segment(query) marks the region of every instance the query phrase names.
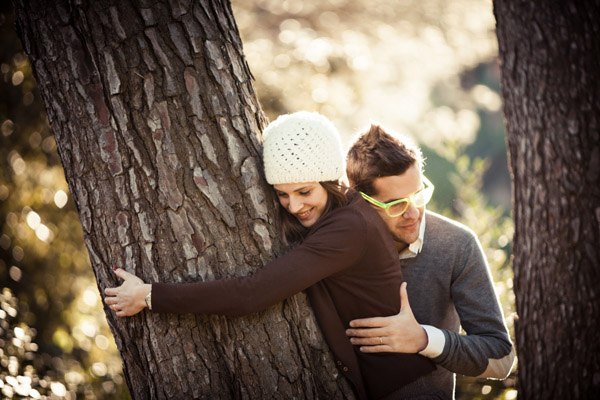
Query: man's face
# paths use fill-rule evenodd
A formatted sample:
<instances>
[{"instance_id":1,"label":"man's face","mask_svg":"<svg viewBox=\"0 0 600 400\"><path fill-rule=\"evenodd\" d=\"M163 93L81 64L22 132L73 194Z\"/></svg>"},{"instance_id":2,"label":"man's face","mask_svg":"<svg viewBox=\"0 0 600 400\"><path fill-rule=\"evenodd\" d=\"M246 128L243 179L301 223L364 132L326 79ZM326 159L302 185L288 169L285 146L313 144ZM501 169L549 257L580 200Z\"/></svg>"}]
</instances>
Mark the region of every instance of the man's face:
<instances>
[{"instance_id":1,"label":"man's face","mask_svg":"<svg viewBox=\"0 0 600 400\"><path fill-rule=\"evenodd\" d=\"M420 172L416 164L408 169L405 173L398 175L376 178L373 182L373 187L375 192L371 197L379 201L386 203L402 198L406 198L415 193L423 188L423 184ZM385 222L394 239L398 251L403 250L418 239L421 222L424 214L424 207L417 208L411 203L402 215L395 217L388 216L383 208L375 207L379 214Z\"/></svg>"}]
</instances>

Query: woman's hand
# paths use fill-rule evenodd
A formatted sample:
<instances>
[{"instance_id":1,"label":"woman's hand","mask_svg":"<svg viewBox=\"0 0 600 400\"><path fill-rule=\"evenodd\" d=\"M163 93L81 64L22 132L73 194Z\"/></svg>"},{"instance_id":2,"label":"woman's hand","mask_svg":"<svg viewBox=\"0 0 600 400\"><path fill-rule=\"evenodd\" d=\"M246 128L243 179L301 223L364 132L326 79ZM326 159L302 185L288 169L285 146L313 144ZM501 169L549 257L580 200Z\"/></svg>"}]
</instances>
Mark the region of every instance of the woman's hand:
<instances>
[{"instance_id":1,"label":"woman's hand","mask_svg":"<svg viewBox=\"0 0 600 400\"><path fill-rule=\"evenodd\" d=\"M135 315L146 307L145 297L151 291L151 284L145 284L141 279L134 275L127 272L120 268L116 268L115 273L119 278L123 279L123 283L118 287L105 289L105 303L115 312L117 317L123 317Z\"/></svg>"}]
</instances>

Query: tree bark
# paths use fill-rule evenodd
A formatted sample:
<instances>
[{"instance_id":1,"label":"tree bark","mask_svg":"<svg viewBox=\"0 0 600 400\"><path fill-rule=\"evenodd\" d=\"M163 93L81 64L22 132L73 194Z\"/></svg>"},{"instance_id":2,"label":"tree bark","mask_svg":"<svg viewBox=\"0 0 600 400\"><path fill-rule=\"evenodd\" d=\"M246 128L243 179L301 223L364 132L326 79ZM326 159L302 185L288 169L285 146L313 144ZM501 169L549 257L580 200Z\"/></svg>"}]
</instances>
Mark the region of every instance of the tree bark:
<instances>
[{"instance_id":1,"label":"tree bark","mask_svg":"<svg viewBox=\"0 0 600 400\"><path fill-rule=\"evenodd\" d=\"M116 263L147 281L178 282L215 279L251 273L282 248L273 223L274 199L260 172L258 135L266 121L257 101L230 5L227 1L71 1L15 0L18 28L44 100L71 191L79 211L85 239L100 291L119 283L110 268ZM243 318L210 317L186 315L160 315L144 312L130 319L119 319L106 307L106 315L124 362L125 376L133 399L193 398L352 398L350 388L337 372L302 294L261 313Z\"/></svg>"},{"instance_id":2,"label":"tree bark","mask_svg":"<svg viewBox=\"0 0 600 400\"><path fill-rule=\"evenodd\" d=\"M513 180L513 210L515 222L514 253L514 287L519 318L515 325L519 365L518 374L519 397L523 399L590 399L600 397L600 320L599 283L600 267L600 75L600 1L552 1L539 3L523 0L494 0L494 11L497 23L509 157Z\"/></svg>"}]
</instances>

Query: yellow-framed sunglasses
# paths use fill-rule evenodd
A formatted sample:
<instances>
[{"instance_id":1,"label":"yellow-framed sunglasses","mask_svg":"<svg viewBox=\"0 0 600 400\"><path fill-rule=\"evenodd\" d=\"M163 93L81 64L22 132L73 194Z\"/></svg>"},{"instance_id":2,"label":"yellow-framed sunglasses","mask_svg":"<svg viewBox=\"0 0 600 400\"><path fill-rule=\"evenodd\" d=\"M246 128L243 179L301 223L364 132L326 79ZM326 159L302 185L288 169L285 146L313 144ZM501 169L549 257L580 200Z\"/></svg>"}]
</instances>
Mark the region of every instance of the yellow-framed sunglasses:
<instances>
[{"instance_id":1,"label":"yellow-framed sunglasses","mask_svg":"<svg viewBox=\"0 0 600 400\"><path fill-rule=\"evenodd\" d=\"M386 214L390 217L396 217L402 215L408 208L411 203L415 205L415 207L423 207L431 200L435 186L424 176L421 177L425 187L406 198L403 198L384 203L373 198L363 192L359 192L366 201L385 210Z\"/></svg>"}]
</instances>

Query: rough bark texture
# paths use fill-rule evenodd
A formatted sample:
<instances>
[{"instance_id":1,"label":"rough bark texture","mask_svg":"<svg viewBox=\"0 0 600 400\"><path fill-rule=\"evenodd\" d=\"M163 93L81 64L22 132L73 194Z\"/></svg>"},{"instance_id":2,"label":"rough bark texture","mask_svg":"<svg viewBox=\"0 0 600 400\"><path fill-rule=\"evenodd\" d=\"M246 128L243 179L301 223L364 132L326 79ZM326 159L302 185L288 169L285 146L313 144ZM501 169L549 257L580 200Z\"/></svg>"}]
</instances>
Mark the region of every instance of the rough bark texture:
<instances>
[{"instance_id":1,"label":"rough bark texture","mask_svg":"<svg viewBox=\"0 0 600 400\"><path fill-rule=\"evenodd\" d=\"M513 176L515 233L514 242L514 287L519 318L516 324L516 341L519 359L519 397L523 399L585 399L600 398L600 300L600 247L600 1L564 1L534 2L526 0L496 0L494 4L500 52L504 105L510 161Z\"/></svg>"},{"instance_id":2,"label":"rough bark texture","mask_svg":"<svg viewBox=\"0 0 600 400\"><path fill-rule=\"evenodd\" d=\"M118 284L110 266L118 264L148 281L181 282L249 274L281 249L273 227L273 196L260 175L258 135L265 120L256 98L231 9L228 1L44 1L15 0L19 31L45 102L69 185L78 207L87 245L100 290ZM342 398L352 396L347 385L337 373L302 294L257 315L236 319L143 313L133 318L117 320L109 309L105 312L124 362L127 383L134 399L191 398Z\"/></svg>"}]
</instances>

